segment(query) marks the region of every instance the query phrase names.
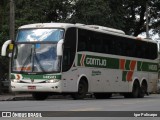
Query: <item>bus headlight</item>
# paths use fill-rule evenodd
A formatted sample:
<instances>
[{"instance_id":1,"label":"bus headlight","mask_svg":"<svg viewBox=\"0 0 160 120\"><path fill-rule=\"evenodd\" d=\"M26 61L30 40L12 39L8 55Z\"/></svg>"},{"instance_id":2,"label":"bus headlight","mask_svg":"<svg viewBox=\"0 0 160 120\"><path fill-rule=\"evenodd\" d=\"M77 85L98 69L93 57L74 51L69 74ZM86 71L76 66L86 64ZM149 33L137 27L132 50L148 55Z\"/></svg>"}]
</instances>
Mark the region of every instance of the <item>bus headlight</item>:
<instances>
[{"instance_id":1,"label":"bus headlight","mask_svg":"<svg viewBox=\"0 0 160 120\"><path fill-rule=\"evenodd\" d=\"M59 79L49 79L51 80L46 80L46 83L54 83L59 82Z\"/></svg>"},{"instance_id":2,"label":"bus headlight","mask_svg":"<svg viewBox=\"0 0 160 120\"><path fill-rule=\"evenodd\" d=\"M11 80L11 81L16 83L20 83L20 80L12 79Z\"/></svg>"}]
</instances>

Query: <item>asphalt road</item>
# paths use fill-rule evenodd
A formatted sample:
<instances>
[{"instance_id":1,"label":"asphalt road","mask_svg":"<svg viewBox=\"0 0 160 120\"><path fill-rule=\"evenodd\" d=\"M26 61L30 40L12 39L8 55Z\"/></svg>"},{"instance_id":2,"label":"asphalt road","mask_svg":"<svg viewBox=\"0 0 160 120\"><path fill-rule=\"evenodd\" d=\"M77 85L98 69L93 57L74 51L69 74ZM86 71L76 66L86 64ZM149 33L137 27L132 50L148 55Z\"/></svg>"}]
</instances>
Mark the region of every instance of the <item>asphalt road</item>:
<instances>
[{"instance_id":1,"label":"asphalt road","mask_svg":"<svg viewBox=\"0 0 160 120\"><path fill-rule=\"evenodd\" d=\"M157 114L153 111L159 111L157 115L160 115L160 95L158 94L152 94L154 95L147 96L144 98L130 99L126 99L120 96L116 96L112 98L108 99L98 100L93 98L91 99L88 98L83 100L74 100L70 98L56 99L48 99L44 101L27 100L19 101L0 101L0 111L16 111L20 112L27 111L40 112L40 113L44 111L52 111L47 113L52 116L57 115L59 116L64 115L65 117L61 117L35 118L13 118L11 119L20 120L43 120L41 119L49 120L47 119L56 120L106 120L160 120L160 117L154 117L156 118L151 117L147 118L146 117L142 117L138 118L134 117L134 112L128 112L126 111L135 111L136 115L138 113L147 113L143 111L151 112L153 114ZM111 117L100 117L99 113L94 111L108 111L106 113L106 114L111 111L115 111L117 112L113 112L115 116L115 117ZM92 111L94 112L89 112L85 114L92 114L86 117L78 113L78 117L74 116L76 113L74 114L75 110L81 113L81 111ZM72 111L73 117L67 117L68 113L64 111ZM132 116L132 113L133 113L133 117L127 117L130 113ZM54 111L63 111L61 112L55 113ZM3 119L9 119L7 118L0 118L0 120ZM120 116L125 116L123 117L116 117L117 116L115 115ZM140 111L141 112L136 112L136 111ZM103 115L105 116L105 112Z\"/></svg>"}]
</instances>

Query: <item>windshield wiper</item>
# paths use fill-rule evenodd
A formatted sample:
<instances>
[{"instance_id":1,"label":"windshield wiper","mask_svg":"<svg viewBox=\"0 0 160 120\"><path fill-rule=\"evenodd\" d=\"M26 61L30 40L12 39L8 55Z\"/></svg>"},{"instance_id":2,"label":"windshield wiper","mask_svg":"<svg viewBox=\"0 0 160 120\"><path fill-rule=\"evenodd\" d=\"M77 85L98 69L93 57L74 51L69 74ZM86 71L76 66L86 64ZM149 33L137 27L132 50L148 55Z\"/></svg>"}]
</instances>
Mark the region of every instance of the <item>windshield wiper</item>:
<instances>
[{"instance_id":1,"label":"windshield wiper","mask_svg":"<svg viewBox=\"0 0 160 120\"><path fill-rule=\"evenodd\" d=\"M35 62L36 59L38 66L39 64L39 66L41 70L41 71L45 73L46 72L39 61L37 55L36 51L35 47L36 49L36 44L34 44L33 57L34 55L35 59L33 58L33 62L32 69L33 73L35 70Z\"/></svg>"},{"instance_id":2,"label":"windshield wiper","mask_svg":"<svg viewBox=\"0 0 160 120\"><path fill-rule=\"evenodd\" d=\"M32 47L31 50L30 54L25 61L21 69L21 72L23 72L23 69L25 65L26 65L28 60L30 60L29 64L30 62L31 64L32 58Z\"/></svg>"}]
</instances>

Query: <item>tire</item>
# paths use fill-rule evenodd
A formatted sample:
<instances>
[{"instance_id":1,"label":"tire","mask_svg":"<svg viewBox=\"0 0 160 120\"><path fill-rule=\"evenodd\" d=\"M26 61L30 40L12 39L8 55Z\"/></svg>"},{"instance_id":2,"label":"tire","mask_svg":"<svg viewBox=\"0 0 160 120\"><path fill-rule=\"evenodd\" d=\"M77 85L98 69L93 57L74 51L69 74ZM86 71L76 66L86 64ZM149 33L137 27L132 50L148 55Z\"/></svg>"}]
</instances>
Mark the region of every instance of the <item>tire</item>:
<instances>
[{"instance_id":1,"label":"tire","mask_svg":"<svg viewBox=\"0 0 160 120\"><path fill-rule=\"evenodd\" d=\"M44 100L48 98L48 93L44 93L37 92L33 93L32 92L32 97L36 100Z\"/></svg>"},{"instance_id":2,"label":"tire","mask_svg":"<svg viewBox=\"0 0 160 120\"><path fill-rule=\"evenodd\" d=\"M113 95L110 93L94 93L95 98L98 99L106 99L111 97Z\"/></svg>"},{"instance_id":3,"label":"tire","mask_svg":"<svg viewBox=\"0 0 160 120\"><path fill-rule=\"evenodd\" d=\"M140 90L140 86L138 82L136 80L133 85L133 89L131 94L132 98L138 98L139 96Z\"/></svg>"},{"instance_id":4,"label":"tire","mask_svg":"<svg viewBox=\"0 0 160 120\"><path fill-rule=\"evenodd\" d=\"M74 93L71 95L73 99L77 100L78 99L84 99L85 98L88 91L88 86L87 82L83 81L85 80L80 80L78 88L78 92L76 93Z\"/></svg>"},{"instance_id":5,"label":"tire","mask_svg":"<svg viewBox=\"0 0 160 120\"><path fill-rule=\"evenodd\" d=\"M140 94L140 86L138 82L136 80L133 85L132 92L130 93L125 93L124 96L126 98L138 98Z\"/></svg>"},{"instance_id":6,"label":"tire","mask_svg":"<svg viewBox=\"0 0 160 120\"><path fill-rule=\"evenodd\" d=\"M147 84L146 84L143 82L140 88L139 95L138 97L140 98L144 98L145 94L146 92L147 94Z\"/></svg>"}]
</instances>

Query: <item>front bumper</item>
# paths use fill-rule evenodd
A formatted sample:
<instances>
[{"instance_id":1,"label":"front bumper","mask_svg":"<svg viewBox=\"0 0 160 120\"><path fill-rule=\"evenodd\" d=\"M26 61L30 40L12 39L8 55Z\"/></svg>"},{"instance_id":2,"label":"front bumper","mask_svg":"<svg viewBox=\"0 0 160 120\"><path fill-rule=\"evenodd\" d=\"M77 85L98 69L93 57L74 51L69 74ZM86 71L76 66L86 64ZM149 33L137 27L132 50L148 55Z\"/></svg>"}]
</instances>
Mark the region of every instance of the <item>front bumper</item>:
<instances>
[{"instance_id":1,"label":"front bumper","mask_svg":"<svg viewBox=\"0 0 160 120\"><path fill-rule=\"evenodd\" d=\"M60 82L54 83L19 83L11 82L11 90L14 92L56 92L61 93L62 91L61 83Z\"/></svg>"}]
</instances>

